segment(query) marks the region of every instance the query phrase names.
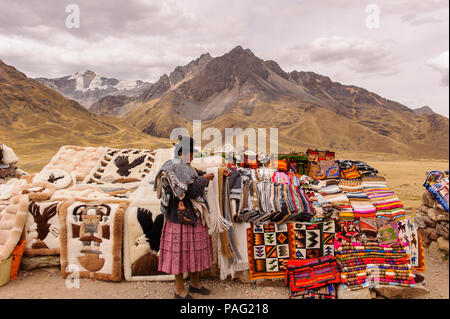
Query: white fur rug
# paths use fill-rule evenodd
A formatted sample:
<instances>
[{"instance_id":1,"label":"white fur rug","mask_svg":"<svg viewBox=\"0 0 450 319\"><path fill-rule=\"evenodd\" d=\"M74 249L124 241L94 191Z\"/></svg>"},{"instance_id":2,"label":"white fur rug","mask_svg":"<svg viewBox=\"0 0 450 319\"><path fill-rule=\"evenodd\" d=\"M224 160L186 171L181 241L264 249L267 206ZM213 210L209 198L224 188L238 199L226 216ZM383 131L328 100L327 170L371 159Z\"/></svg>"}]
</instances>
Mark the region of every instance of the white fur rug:
<instances>
[{"instance_id":1,"label":"white fur rug","mask_svg":"<svg viewBox=\"0 0 450 319\"><path fill-rule=\"evenodd\" d=\"M59 211L61 232L60 233L60 247L61 269L64 278L75 272L79 273L80 278L91 278L108 281L121 281L122 277L122 258L123 224L124 215L129 205L128 201L124 200L117 200L108 199L94 201L72 200L67 201L60 205Z\"/></svg>"},{"instance_id":2,"label":"white fur rug","mask_svg":"<svg viewBox=\"0 0 450 319\"><path fill-rule=\"evenodd\" d=\"M116 149L108 148L104 155L84 180L83 183L88 184L123 184L140 182L149 174L154 162L155 151L138 149Z\"/></svg>"},{"instance_id":3,"label":"white fur rug","mask_svg":"<svg viewBox=\"0 0 450 319\"><path fill-rule=\"evenodd\" d=\"M17 195L11 199L11 201L9 205L3 207L0 211L0 261L3 261L9 258L20 239L23 231L27 216L27 212L29 203L29 199L27 195Z\"/></svg>"},{"instance_id":4,"label":"white fur rug","mask_svg":"<svg viewBox=\"0 0 450 319\"><path fill-rule=\"evenodd\" d=\"M106 149L105 147L84 147L67 145L69 146L62 146L51 160L41 171L47 171L51 169L60 169L70 174L75 173L77 181L83 181L86 177L97 164L100 159L104 156Z\"/></svg>"}]
</instances>

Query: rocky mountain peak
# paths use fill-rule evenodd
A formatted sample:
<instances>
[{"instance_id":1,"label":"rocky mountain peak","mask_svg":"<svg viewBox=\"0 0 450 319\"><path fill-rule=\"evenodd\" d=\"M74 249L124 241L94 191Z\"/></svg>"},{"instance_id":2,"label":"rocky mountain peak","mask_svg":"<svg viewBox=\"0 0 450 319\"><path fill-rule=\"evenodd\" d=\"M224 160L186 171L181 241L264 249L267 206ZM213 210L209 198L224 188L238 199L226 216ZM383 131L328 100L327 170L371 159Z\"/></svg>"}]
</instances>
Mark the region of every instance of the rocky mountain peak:
<instances>
[{"instance_id":1,"label":"rocky mountain peak","mask_svg":"<svg viewBox=\"0 0 450 319\"><path fill-rule=\"evenodd\" d=\"M430 107L426 105L427 106L424 106L419 108L413 109L414 113L421 115L422 114L435 114L435 113Z\"/></svg>"}]
</instances>

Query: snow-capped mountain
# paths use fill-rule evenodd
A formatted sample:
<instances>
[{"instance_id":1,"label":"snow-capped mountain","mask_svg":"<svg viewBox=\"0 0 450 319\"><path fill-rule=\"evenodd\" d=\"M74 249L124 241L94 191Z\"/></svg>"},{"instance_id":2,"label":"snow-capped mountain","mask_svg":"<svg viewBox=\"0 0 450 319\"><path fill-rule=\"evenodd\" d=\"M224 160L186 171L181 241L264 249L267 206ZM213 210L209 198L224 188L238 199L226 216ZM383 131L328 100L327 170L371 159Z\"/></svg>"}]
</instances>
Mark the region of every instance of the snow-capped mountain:
<instances>
[{"instance_id":1,"label":"snow-capped mountain","mask_svg":"<svg viewBox=\"0 0 450 319\"><path fill-rule=\"evenodd\" d=\"M113 78L108 78L89 70L82 72L78 72L72 75L52 79L42 78L35 79L48 87L57 91L67 98L75 100L87 108L88 108L94 103L106 96L111 95L117 95L133 97L140 95L145 89L149 88L153 84L139 80L120 80Z\"/></svg>"}]
</instances>

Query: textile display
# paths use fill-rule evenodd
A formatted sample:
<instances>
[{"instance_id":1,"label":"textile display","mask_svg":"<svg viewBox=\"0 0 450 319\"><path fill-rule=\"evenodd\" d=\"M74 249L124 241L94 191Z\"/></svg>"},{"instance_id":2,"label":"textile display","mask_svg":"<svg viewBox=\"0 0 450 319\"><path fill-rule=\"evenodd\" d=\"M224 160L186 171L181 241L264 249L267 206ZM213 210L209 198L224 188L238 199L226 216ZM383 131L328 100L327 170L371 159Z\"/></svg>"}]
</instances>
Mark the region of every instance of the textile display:
<instances>
[{"instance_id":1,"label":"textile display","mask_svg":"<svg viewBox=\"0 0 450 319\"><path fill-rule=\"evenodd\" d=\"M11 200L9 205L1 206L4 208L0 210L0 261L4 261L7 260L19 241L21 237L26 220L28 207L29 203L29 199L27 195L16 195Z\"/></svg>"},{"instance_id":2,"label":"textile display","mask_svg":"<svg viewBox=\"0 0 450 319\"><path fill-rule=\"evenodd\" d=\"M134 183L139 182L144 179L147 174L149 174L154 161L155 151L138 149L116 149L108 148L103 156L85 179L84 184L117 184Z\"/></svg>"},{"instance_id":3,"label":"textile display","mask_svg":"<svg viewBox=\"0 0 450 319\"><path fill-rule=\"evenodd\" d=\"M286 264L289 259L295 259L295 236L293 232L293 228L288 228L288 224L284 224L278 225L272 222L264 224L253 224L247 231L247 246L250 280L276 278L284 278L286 273Z\"/></svg>"},{"instance_id":4,"label":"textile display","mask_svg":"<svg viewBox=\"0 0 450 319\"><path fill-rule=\"evenodd\" d=\"M404 248L403 244L398 243L389 245L382 245L372 242L366 243L343 243L336 251L336 259L341 271L341 281L344 285L344 288L352 290L366 287L371 288L379 287L384 285L407 286L414 286L415 282L411 267L409 257Z\"/></svg>"},{"instance_id":5,"label":"textile display","mask_svg":"<svg viewBox=\"0 0 450 319\"><path fill-rule=\"evenodd\" d=\"M104 156L106 149L105 147L89 147L73 146L67 145L69 146L62 146L46 166L41 171L47 171L53 169L59 169L63 170L69 174L75 174L77 181L83 181L86 177L97 164L100 159Z\"/></svg>"},{"instance_id":6,"label":"textile display","mask_svg":"<svg viewBox=\"0 0 450 319\"><path fill-rule=\"evenodd\" d=\"M60 249L60 243L59 239L60 227L57 209L60 202L56 201L55 202L51 201L39 202L31 201L28 207L27 219L24 230L26 242L24 252L25 256L46 255L59 255Z\"/></svg>"},{"instance_id":7,"label":"textile display","mask_svg":"<svg viewBox=\"0 0 450 319\"><path fill-rule=\"evenodd\" d=\"M107 200L88 201L76 199L72 199L59 206L60 228L60 247L61 271L64 278L76 270L79 274L80 278L91 278L109 281L121 281L122 277L122 252L123 220L124 214L129 204L128 201L107 199Z\"/></svg>"},{"instance_id":8,"label":"textile display","mask_svg":"<svg viewBox=\"0 0 450 319\"><path fill-rule=\"evenodd\" d=\"M449 212L449 171L433 171L428 174L425 182L423 186L432 194L433 194L436 199L442 206L446 212Z\"/></svg>"},{"instance_id":9,"label":"textile display","mask_svg":"<svg viewBox=\"0 0 450 319\"><path fill-rule=\"evenodd\" d=\"M370 199L374 207L376 207L376 217L381 218L399 220L405 218L406 214L403 203L388 186L383 188L368 188L364 189L364 191Z\"/></svg>"},{"instance_id":10,"label":"textile display","mask_svg":"<svg viewBox=\"0 0 450 319\"><path fill-rule=\"evenodd\" d=\"M286 283L290 289L291 295L307 289L313 289L325 286L328 284L336 284L341 282L339 269L334 257L335 256L327 256L323 257L313 258L301 260L287 260Z\"/></svg>"}]
</instances>

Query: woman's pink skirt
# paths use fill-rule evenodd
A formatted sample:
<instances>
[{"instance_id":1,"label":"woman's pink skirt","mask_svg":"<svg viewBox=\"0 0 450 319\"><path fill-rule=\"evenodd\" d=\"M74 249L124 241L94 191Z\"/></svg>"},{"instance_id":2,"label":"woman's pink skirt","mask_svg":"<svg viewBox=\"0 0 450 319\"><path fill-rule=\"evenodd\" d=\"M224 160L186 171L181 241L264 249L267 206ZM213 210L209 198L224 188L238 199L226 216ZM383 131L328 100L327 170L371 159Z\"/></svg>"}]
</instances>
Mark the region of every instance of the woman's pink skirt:
<instances>
[{"instance_id":1,"label":"woman's pink skirt","mask_svg":"<svg viewBox=\"0 0 450 319\"><path fill-rule=\"evenodd\" d=\"M178 224L166 221L163 228L162 233L160 246L158 270L170 274L178 274L186 272L197 272L202 271L211 267L213 259L213 251L210 237L208 233L208 228L204 226L200 223L196 226L182 224Z\"/></svg>"}]
</instances>

